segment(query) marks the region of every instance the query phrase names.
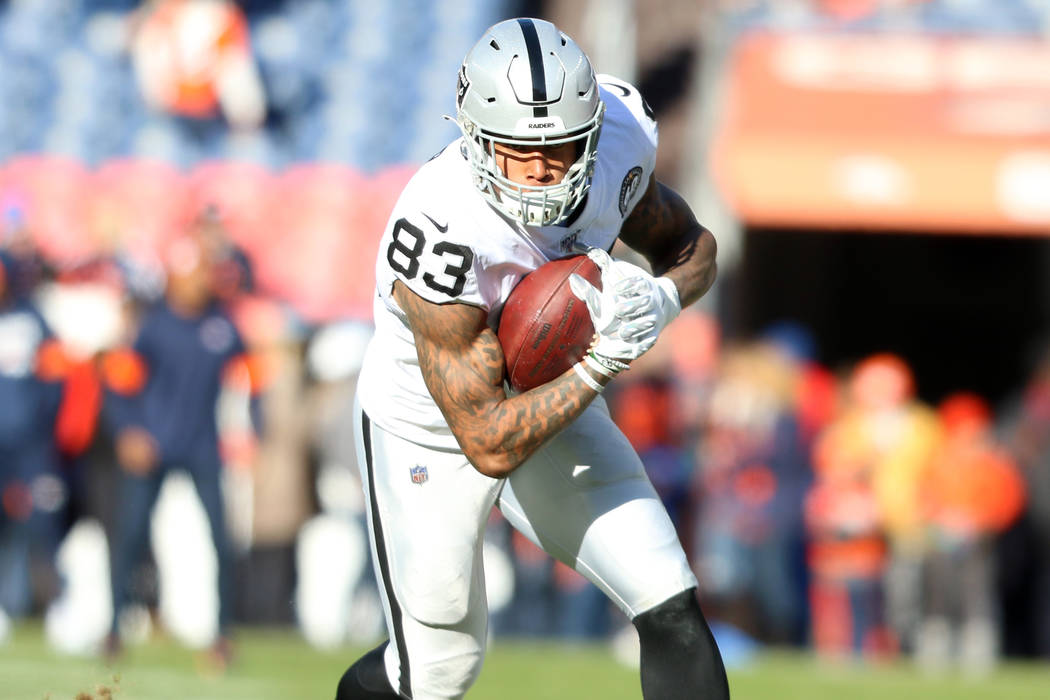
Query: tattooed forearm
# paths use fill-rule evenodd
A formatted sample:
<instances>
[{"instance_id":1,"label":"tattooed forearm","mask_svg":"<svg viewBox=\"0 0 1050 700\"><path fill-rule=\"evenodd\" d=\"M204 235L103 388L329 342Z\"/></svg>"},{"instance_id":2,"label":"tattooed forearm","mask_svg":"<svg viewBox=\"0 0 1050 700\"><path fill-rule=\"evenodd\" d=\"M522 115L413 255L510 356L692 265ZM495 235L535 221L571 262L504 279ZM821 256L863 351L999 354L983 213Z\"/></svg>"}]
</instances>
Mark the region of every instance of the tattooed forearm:
<instances>
[{"instance_id":1,"label":"tattooed forearm","mask_svg":"<svg viewBox=\"0 0 1050 700\"><path fill-rule=\"evenodd\" d=\"M495 333L486 326L484 310L460 304L438 306L429 303L402 288L395 291L395 297L407 315L415 337L420 368L428 388L465 453L479 471L493 477L506 476L536 450L580 415L597 394L572 371L549 383L523 394L507 397L503 388L504 357Z\"/></svg>"},{"instance_id":2,"label":"tattooed forearm","mask_svg":"<svg viewBox=\"0 0 1050 700\"><path fill-rule=\"evenodd\" d=\"M711 288L716 275L716 245L713 235L697 222L690 207L680 195L654 179L646 192L621 229L620 238L632 248L644 255L651 264L654 274L668 276L674 280L678 288L683 306L693 303Z\"/></svg>"},{"instance_id":3,"label":"tattooed forearm","mask_svg":"<svg viewBox=\"0 0 1050 700\"><path fill-rule=\"evenodd\" d=\"M531 391L499 401L494 410L482 413L463 405L461 415L466 417L459 432L461 445L468 454L501 451L505 460L504 468L514 468L577 417L597 394L588 389L574 372L570 372Z\"/></svg>"}]
</instances>

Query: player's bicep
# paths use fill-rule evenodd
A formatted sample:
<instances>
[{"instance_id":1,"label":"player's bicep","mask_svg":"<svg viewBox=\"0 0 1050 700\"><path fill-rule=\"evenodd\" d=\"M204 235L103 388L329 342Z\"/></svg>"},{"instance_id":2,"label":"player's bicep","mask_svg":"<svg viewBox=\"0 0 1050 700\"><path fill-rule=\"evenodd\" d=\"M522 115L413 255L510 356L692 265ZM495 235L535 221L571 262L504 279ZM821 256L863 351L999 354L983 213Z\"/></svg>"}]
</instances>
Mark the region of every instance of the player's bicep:
<instances>
[{"instance_id":1,"label":"player's bicep","mask_svg":"<svg viewBox=\"0 0 1050 700\"><path fill-rule=\"evenodd\" d=\"M487 312L479 307L459 303L437 304L427 301L399 282L394 285L394 298L403 311L413 332L421 371L428 389L453 431L457 435L478 420L482 420L497 403L506 397L503 387L504 357L496 335L486 324Z\"/></svg>"},{"instance_id":2,"label":"player's bicep","mask_svg":"<svg viewBox=\"0 0 1050 700\"><path fill-rule=\"evenodd\" d=\"M621 240L648 260L656 274L662 274L667 270L682 263L683 259L691 256L694 249L705 235L710 239L710 234L698 223L691 209L682 197L668 187L652 177L646 191L630 215L624 222L619 235Z\"/></svg>"}]
</instances>

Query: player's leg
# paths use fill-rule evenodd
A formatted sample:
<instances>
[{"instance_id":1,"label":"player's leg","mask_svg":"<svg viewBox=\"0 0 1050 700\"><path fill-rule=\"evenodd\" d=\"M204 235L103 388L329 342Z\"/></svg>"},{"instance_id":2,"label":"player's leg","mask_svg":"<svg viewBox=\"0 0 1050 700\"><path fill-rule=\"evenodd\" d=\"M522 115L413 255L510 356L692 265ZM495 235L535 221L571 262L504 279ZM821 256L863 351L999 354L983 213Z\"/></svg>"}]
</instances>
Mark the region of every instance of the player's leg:
<instances>
[{"instance_id":1,"label":"player's leg","mask_svg":"<svg viewBox=\"0 0 1050 700\"><path fill-rule=\"evenodd\" d=\"M481 550L485 523L502 483L480 475L460 453L428 449L401 439L373 424L358 409L356 419L359 464L366 495L373 559L390 634L389 645L365 656L342 677L338 700L407 697L419 700L461 698L480 673L487 633L487 611ZM377 688L382 675L375 672L381 661L389 687Z\"/></svg>"},{"instance_id":2,"label":"player's leg","mask_svg":"<svg viewBox=\"0 0 1050 700\"><path fill-rule=\"evenodd\" d=\"M389 642L387 640L360 658L345 671L337 687L336 700L394 700L403 697L393 690L387 676L384 659Z\"/></svg>"},{"instance_id":3,"label":"player's leg","mask_svg":"<svg viewBox=\"0 0 1050 700\"><path fill-rule=\"evenodd\" d=\"M641 650L641 681L643 696L646 700L669 700L679 698L720 699L729 697L728 679L718 648L697 601L696 588L691 588L636 616L632 621L639 634Z\"/></svg>"},{"instance_id":4,"label":"player's leg","mask_svg":"<svg viewBox=\"0 0 1050 700\"><path fill-rule=\"evenodd\" d=\"M24 616L30 611L32 602L32 588L30 576L30 546L28 529L25 523L7 518L0 505L0 618L4 615L17 619Z\"/></svg>"},{"instance_id":5,"label":"player's leg","mask_svg":"<svg viewBox=\"0 0 1050 700\"><path fill-rule=\"evenodd\" d=\"M218 595L218 638L213 648L215 660L222 664L227 664L231 661L232 651L229 641L232 615L233 579L233 557L225 514L225 505L221 488L221 476L222 466L217 453L189 466L189 472L200 500L209 522L211 536L216 555L217 573L216 583Z\"/></svg>"},{"instance_id":6,"label":"player's leg","mask_svg":"<svg viewBox=\"0 0 1050 700\"><path fill-rule=\"evenodd\" d=\"M119 614L128 600L130 589L130 581L133 569L148 546L149 538L150 514L159 494L159 489L166 471L159 465L148 474L141 476L122 471L119 484L120 506L111 547L111 585L113 612L110 634L107 644L107 653L115 653L119 648Z\"/></svg>"},{"instance_id":7,"label":"player's leg","mask_svg":"<svg viewBox=\"0 0 1050 700\"><path fill-rule=\"evenodd\" d=\"M670 698L728 698L728 685L720 655L695 598L696 581L671 522L632 447L612 421L604 402L598 400L576 421L512 474L502 493L499 506L510 522L537 544L593 582L609 596L634 623L639 632L644 696L647 700Z\"/></svg>"}]
</instances>

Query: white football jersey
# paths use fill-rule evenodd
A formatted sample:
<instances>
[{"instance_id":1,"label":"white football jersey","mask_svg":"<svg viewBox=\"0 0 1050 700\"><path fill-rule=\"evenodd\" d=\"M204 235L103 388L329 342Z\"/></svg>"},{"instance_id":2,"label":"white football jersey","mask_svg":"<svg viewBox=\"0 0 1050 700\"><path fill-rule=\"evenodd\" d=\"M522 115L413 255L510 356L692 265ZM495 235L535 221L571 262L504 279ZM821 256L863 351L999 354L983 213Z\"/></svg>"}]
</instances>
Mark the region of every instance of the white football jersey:
<instances>
[{"instance_id":1,"label":"white football jersey","mask_svg":"<svg viewBox=\"0 0 1050 700\"><path fill-rule=\"evenodd\" d=\"M360 404L372 421L402 438L435 448L456 449L460 448L426 387L419 366L412 332L391 293L395 279L431 303L467 303L486 309L490 326L496 329L501 309L514 286L528 273L548 261L593 247L610 250L623 224L647 188L656 162L657 126L639 92L628 83L606 75L598 75L601 95L606 107L591 187L580 210L561 225L529 227L507 218L488 205L473 183L473 174L459 138L421 168L407 184L393 210L380 244L376 267L375 332L365 355L358 387Z\"/></svg>"}]
</instances>

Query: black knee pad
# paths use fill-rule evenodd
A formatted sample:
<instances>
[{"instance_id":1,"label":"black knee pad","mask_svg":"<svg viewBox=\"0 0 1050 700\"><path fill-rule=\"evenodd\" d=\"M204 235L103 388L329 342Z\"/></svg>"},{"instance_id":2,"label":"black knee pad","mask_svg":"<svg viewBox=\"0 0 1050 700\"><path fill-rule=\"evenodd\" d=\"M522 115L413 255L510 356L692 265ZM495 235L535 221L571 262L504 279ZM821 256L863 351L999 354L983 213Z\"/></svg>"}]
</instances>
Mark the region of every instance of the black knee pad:
<instances>
[{"instance_id":1,"label":"black knee pad","mask_svg":"<svg viewBox=\"0 0 1050 700\"><path fill-rule=\"evenodd\" d=\"M699 698L706 700L729 700L728 681L720 653L698 603L695 589L690 589L674 596L653 608L635 617L633 622L638 632L641 645L641 680L644 700L677 700Z\"/></svg>"},{"instance_id":2,"label":"black knee pad","mask_svg":"<svg viewBox=\"0 0 1050 700\"><path fill-rule=\"evenodd\" d=\"M706 623L696 597L695 589L690 589L672 597L653 608L635 617L633 622L641 637L650 637L666 639L672 643L687 643L709 634Z\"/></svg>"},{"instance_id":3,"label":"black knee pad","mask_svg":"<svg viewBox=\"0 0 1050 700\"><path fill-rule=\"evenodd\" d=\"M345 671L340 681L337 690L336 700L398 700L401 696L392 689L387 678L383 658L388 642L383 643L363 656Z\"/></svg>"}]
</instances>

